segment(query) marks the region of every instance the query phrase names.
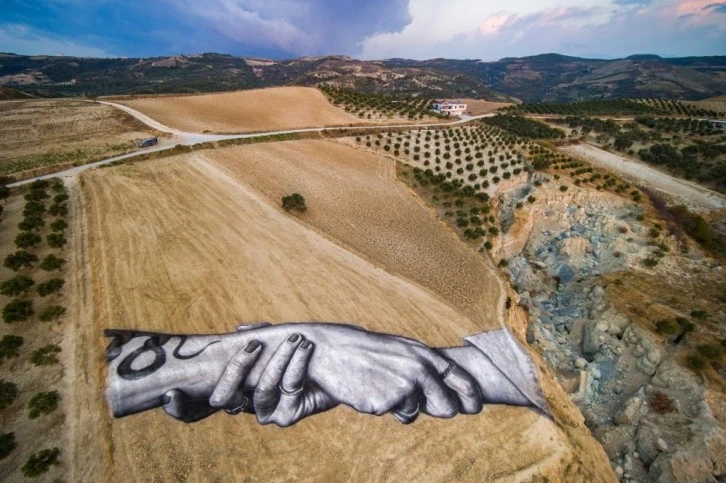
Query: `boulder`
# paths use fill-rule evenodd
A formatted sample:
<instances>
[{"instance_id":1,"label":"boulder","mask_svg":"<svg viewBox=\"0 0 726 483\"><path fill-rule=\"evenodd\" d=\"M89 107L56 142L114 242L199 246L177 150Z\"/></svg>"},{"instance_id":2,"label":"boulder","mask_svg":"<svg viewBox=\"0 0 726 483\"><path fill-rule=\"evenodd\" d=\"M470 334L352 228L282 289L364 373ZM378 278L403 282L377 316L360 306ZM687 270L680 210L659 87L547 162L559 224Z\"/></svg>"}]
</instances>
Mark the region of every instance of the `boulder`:
<instances>
[{"instance_id":1,"label":"boulder","mask_svg":"<svg viewBox=\"0 0 726 483\"><path fill-rule=\"evenodd\" d=\"M636 395L626 401L617 412L614 417L614 422L618 425L622 426L627 425L633 425L637 424L641 414L644 400L642 396L642 391L639 391Z\"/></svg>"}]
</instances>

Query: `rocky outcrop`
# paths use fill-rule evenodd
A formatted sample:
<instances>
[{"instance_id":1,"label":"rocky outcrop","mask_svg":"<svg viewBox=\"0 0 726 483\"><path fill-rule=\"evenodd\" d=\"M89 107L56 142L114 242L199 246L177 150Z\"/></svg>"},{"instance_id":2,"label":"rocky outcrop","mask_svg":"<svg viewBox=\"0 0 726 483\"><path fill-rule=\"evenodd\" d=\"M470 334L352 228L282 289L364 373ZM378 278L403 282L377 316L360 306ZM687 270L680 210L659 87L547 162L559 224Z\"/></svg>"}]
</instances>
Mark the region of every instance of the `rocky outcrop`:
<instances>
[{"instance_id":1,"label":"rocky outcrop","mask_svg":"<svg viewBox=\"0 0 726 483\"><path fill-rule=\"evenodd\" d=\"M623 481L712 481L725 476L726 434L712 415L704 399L704 386L694 374L678 365L659 338L636 324L605 300L603 275L613 272L641 269L639 262L648 254L650 240L646 229L637 219L637 209L623 200L608 195L577 190L566 198L551 188L544 186L536 190L538 201L528 213L517 213L514 206L526 189L512 190L510 196L499 196L500 208L512 221L502 239L498 255L507 259L510 279L531 318L526 337L556 372L562 385L582 412L588 425L603 445L617 476Z\"/></svg>"}]
</instances>

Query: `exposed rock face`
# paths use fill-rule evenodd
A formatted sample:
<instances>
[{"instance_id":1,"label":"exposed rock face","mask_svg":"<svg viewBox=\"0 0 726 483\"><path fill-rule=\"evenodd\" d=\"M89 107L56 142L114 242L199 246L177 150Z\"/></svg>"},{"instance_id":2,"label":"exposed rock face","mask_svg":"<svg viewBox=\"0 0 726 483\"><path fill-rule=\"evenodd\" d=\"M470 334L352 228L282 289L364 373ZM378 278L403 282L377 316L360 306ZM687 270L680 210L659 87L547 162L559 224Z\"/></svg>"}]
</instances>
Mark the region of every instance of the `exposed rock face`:
<instances>
[{"instance_id":1,"label":"exposed rock face","mask_svg":"<svg viewBox=\"0 0 726 483\"><path fill-rule=\"evenodd\" d=\"M558 374L562 384L583 413L586 421L607 452L616 475L623 481L713 481L726 476L726 434L713 416L704 398L704 386L694 374L678 365L657 337L633 323L606 300L602 274L641 269L640 261L647 255L649 242L647 230L637 219L637 208L620 199L605 194L577 191L565 197L546 185L536 190L538 201L527 214L511 214L518 193L530 191L523 189L512 190L509 196L500 196L500 206L513 222L503 237L498 255L509 260L508 271L520 297L519 304L526 307L530 315L527 337ZM655 402L659 398L669 404Z\"/></svg>"}]
</instances>

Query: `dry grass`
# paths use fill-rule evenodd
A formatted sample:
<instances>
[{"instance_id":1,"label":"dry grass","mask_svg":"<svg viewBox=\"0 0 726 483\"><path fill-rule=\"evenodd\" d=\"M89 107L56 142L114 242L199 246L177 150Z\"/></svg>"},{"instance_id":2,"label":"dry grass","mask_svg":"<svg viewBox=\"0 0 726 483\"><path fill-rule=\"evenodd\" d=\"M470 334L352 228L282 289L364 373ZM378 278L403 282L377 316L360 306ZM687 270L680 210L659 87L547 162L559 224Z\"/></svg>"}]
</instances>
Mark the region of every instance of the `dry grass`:
<instances>
[{"instance_id":1,"label":"dry grass","mask_svg":"<svg viewBox=\"0 0 726 483\"><path fill-rule=\"evenodd\" d=\"M431 290L474 321L480 328L498 328L496 309L500 295L496 278L480 256L459 241L458 237L439 222L429 209L421 205L404 186L396 181L394 164L390 159L366 153L332 141L310 141L275 143L212 151L204 154L207 158L226 169L238 179L260 190L272 204L278 204L282 196L294 192L302 193L309 207L302 219L320 231L389 271L407 278Z\"/></svg>"},{"instance_id":2,"label":"dry grass","mask_svg":"<svg viewBox=\"0 0 726 483\"><path fill-rule=\"evenodd\" d=\"M117 101L141 112L170 127L189 132L206 132L233 133L282 130L310 127L337 126L364 123L361 119L331 105L323 94L318 89L303 87L280 87L274 88L210 94L185 96L147 97Z\"/></svg>"},{"instance_id":3,"label":"dry grass","mask_svg":"<svg viewBox=\"0 0 726 483\"><path fill-rule=\"evenodd\" d=\"M463 100L467 105L467 109L466 113L473 116L487 114L497 111L499 109L512 105L511 103L494 102L478 99L472 99L468 98Z\"/></svg>"},{"instance_id":4,"label":"dry grass","mask_svg":"<svg viewBox=\"0 0 726 483\"><path fill-rule=\"evenodd\" d=\"M188 480L242 480L251 477L262 480L453 480L530 479L536 476L580 475L579 480L608 480L607 464L597 452L583 452L553 423L524 408L490 406L480 414L441 421L424 417L411 426L402 426L390 417L364 416L343 407L308 419L289 429L259 426L252 416L219 414L193 425L176 422L158 410L111 422L100 400L103 382L101 330L110 327L195 333L229 331L237 322L306 320L351 321L373 330L401 333L437 345L459 343L461 335L478 331L479 325L423 287L398 276L365 259L342 247L343 243L365 253L373 223L387 217L394 221L399 206L432 230L443 230L440 241L451 235L443 225L430 220L433 215L406 202L406 192L390 179L390 166L357 167L355 154L343 151L352 161L336 163L321 153L322 169L306 162L318 144L301 143L294 151L268 149L253 156L256 146L215 152L215 162L235 170L232 158L241 158L238 174L246 167L252 172L243 185L197 154L89 172L81 180L87 216L75 224L78 276L88 291L79 291L79 309L75 330L75 393L71 416L76 428L71 432L72 480L149 481ZM268 200L293 180L285 177L279 184L264 181L262 155L270 160L270 178L287 160L293 173L314 172L298 180L303 185L341 180L329 188L333 199L346 191L346 176L368 184L353 193L357 196L368 189L385 196L380 216L341 218L355 199L323 202L322 185L305 194L311 209L302 221L288 215ZM345 222L349 226L322 236L317 231ZM370 236L374 239L395 232L394 224ZM415 220L401 224L401 243ZM422 248L414 245L406 253Z\"/></svg>"},{"instance_id":5,"label":"dry grass","mask_svg":"<svg viewBox=\"0 0 726 483\"><path fill-rule=\"evenodd\" d=\"M96 160L134 150L138 140L154 135L160 135L130 116L112 107L79 100L53 99L54 100L36 99L32 100L0 102L0 175L11 174L21 178L35 170L40 170Z\"/></svg>"}]
</instances>

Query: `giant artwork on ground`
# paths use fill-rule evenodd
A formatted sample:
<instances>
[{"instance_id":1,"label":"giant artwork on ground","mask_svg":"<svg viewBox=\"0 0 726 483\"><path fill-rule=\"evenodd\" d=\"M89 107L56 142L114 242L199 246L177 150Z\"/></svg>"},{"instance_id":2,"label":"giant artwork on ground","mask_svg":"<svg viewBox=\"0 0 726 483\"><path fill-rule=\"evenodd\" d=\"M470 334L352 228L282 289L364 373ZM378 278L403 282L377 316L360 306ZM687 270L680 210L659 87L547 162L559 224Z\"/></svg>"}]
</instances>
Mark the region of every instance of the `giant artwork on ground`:
<instances>
[{"instance_id":1,"label":"giant artwork on ground","mask_svg":"<svg viewBox=\"0 0 726 483\"><path fill-rule=\"evenodd\" d=\"M105 334L111 338L106 355L109 366L107 395L115 418L159 407L174 418L187 422L200 420L220 410L230 414L253 413L261 424L293 425L304 418L344 404L362 413L377 415L390 413L403 424L410 424L422 413L440 418L479 413L485 404L505 404L530 407L547 415L547 407L538 387L537 373L529 356L505 328L466 337L460 347L432 348L419 341L399 336L372 332L353 325L325 323L296 323L276 325L261 324L239 326L234 333L215 335L177 335L109 329Z\"/></svg>"}]
</instances>

